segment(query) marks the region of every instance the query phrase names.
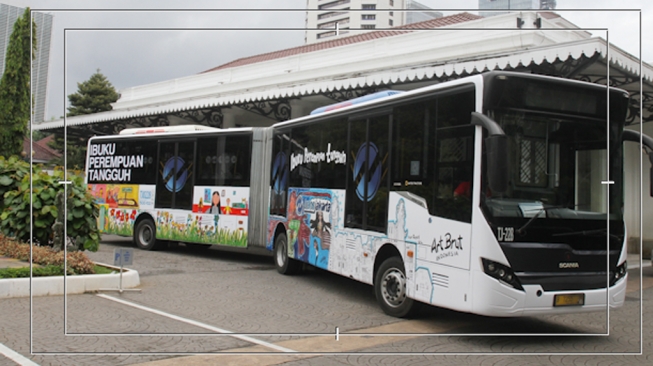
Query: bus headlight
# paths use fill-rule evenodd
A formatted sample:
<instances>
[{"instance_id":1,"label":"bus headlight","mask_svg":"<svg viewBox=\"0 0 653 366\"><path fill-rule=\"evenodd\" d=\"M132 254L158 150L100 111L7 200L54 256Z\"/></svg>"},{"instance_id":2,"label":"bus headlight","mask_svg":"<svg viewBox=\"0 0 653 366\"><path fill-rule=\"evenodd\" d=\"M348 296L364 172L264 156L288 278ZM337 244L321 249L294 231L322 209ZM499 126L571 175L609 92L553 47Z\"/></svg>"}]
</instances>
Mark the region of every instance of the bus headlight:
<instances>
[{"instance_id":1,"label":"bus headlight","mask_svg":"<svg viewBox=\"0 0 653 366\"><path fill-rule=\"evenodd\" d=\"M504 284L523 291L523 288L511 268L499 263L483 258L481 258L483 266L484 272L488 275L498 280Z\"/></svg>"},{"instance_id":2,"label":"bus headlight","mask_svg":"<svg viewBox=\"0 0 653 366\"><path fill-rule=\"evenodd\" d=\"M627 269L627 262L624 262L623 264L617 267L615 271L610 273L610 286L612 286L626 275Z\"/></svg>"}]
</instances>

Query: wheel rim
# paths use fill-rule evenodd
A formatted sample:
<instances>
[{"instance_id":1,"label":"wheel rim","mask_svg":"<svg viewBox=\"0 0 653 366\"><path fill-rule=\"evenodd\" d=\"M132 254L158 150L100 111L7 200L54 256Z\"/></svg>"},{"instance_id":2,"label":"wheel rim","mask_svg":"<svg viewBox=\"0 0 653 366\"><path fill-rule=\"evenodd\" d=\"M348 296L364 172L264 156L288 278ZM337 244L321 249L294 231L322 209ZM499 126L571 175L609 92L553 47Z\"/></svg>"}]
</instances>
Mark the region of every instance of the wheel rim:
<instances>
[{"instance_id":1,"label":"wheel rim","mask_svg":"<svg viewBox=\"0 0 653 366\"><path fill-rule=\"evenodd\" d=\"M402 271L396 268L389 268L384 274L382 278L381 290L384 301L390 306L397 307L401 305L406 300L406 278Z\"/></svg>"},{"instance_id":2,"label":"wheel rim","mask_svg":"<svg viewBox=\"0 0 653 366\"><path fill-rule=\"evenodd\" d=\"M144 226L142 230L140 231L139 238L141 242L142 243L146 244L146 245L150 243L152 239L152 229L148 226Z\"/></svg>"},{"instance_id":3,"label":"wheel rim","mask_svg":"<svg viewBox=\"0 0 653 366\"><path fill-rule=\"evenodd\" d=\"M276 257L278 266L282 268L285 262L286 252L285 241L281 240L277 245Z\"/></svg>"}]
</instances>

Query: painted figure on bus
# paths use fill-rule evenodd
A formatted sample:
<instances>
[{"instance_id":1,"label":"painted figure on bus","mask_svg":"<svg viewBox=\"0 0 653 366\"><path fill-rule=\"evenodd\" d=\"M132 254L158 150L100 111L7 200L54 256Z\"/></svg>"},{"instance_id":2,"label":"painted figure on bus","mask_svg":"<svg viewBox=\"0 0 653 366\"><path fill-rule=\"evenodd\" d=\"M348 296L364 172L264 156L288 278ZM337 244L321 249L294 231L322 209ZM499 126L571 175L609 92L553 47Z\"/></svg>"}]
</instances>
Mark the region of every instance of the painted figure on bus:
<instances>
[{"instance_id":1,"label":"painted figure on bus","mask_svg":"<svg viewBox=\"0 0 653 366\"><path fill-rule=\"evenodd\" d=\"M224 213L228 215L232 214L231 201L231 199L229 198L227 198L226 205L224 212Z\"/></svg>"},{"instance_id":2,"label":"painted figure on bus","mask_svg":"<svg viewBox=\"0 0 653 366\"><path fill-rule=\"evenodd\" d=\"M214 191L212 195L210 208L209 213L215 215L219 215L221 212L220 198L220 194L218 191Z\"/></svg>"},{"instance_id":3,"label":"painted figure on bus","mask_svg":"<svg viewBox=\"0 0 653 366\"><path fill-rule=\"evenodd\" d=\"M296 258L304 261L308 261L308 254L309 250L308 249L310 245L310 229L304 222L304 220L300 220L300 225L297 237L297 241Z\"/></svg>"},{"instance_id":4,"label":"painted figure on bus","mask_svg":"<svg viewBox=\"0 0 653 366\"><path fill-rule=\"evenodd\" d=\"M318 266L319 256L319 246L320 248L319 242L318 244L319 239L315 238L313 240L312 252L309 258L309 263L313 265Z\"/></svg>"},{"instance_id":5,"label":"painted figure on bus","mask_svg":"<svg viewBox=\"0 0 653 366\"><path fill-rule=\"evenodd\" d=\"M331 237L331 224L324 220L324 211L316 211L315 220L311 220L312 235L319 238L321 242L321 249L326 250L330 249Z\"/></svg>"},{"instance_id":6,"label":"painted figure on bus","mask_svg":"<svg viewBox=\"0 0 653 366\"><path fill-rule=\"evenodd\" d=\"M109 206L110 207L114 208L118 206L117 202L118 198L118 192L119 188L111 186L107 190L106 202Z\"/></svg>"},{"instance_id":7,"label":"painted figure on bus","mask_svg":"<svg viewBox=\"0 0 653 366\"><path fill-rule=\"evenodd\" d=\"M323 240L316 236L311 237L311 244L307 250L309 253L308 258L308 262L313 265L320 268L326 269L328 268L329 254L329 250L325 249L324 248Z\"/></svg>"},{"instance_id":8,"label":"painted figure on bus","mask_svg":"<svg viewBox=\"0 0 653 366\"><path fill-rule=\"evenodd\" d=\"M298 196L297 192L293 191L289 195L288 209L287 211L288 219L291 224L290 228L296 231L295 235L296 239L294 243L290 242L294 247L295 258L304 261L308 261L308 248L310 244L310 239L311 231L307 224L306 224L304 215L299 215L297 208L303 204L297 202L301 200L301 196Z\"/></svg>"}]
</instances>

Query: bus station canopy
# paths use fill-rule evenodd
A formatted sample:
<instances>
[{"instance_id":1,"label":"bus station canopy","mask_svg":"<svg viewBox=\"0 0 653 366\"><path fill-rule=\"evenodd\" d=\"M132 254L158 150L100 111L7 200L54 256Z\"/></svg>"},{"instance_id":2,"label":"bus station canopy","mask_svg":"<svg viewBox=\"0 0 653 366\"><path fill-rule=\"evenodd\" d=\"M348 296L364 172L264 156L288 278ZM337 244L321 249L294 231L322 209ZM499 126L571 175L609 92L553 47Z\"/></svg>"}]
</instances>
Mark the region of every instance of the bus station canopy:
<instances>
[{"instance_id":1,"label":"bus station canopy","mask_svg":"<svg viewBox=\"0 0 653 366\"><path fill-rule=\"evenodd\" d=\"M213 127L264 126L308 114L315 108L385 89L406 90L491 70L507 70L528 72L581 80L622 88L631 95L631 106L627 124L634 124L653 120L653 68L636 57L581 29L557 14L548 12L518 12L485 18L467 13L463 13L382 31L367 32L336 40L293 48L239 59L195 75L121 90L121 96L110 111L40 123L33 129L60 132L66 127L68 135L84 137L103 134L114 134L125 128L186 124L202 124ZM643 100L643 115L640 117L640 100Z\"/></svg>"}]
</instances>

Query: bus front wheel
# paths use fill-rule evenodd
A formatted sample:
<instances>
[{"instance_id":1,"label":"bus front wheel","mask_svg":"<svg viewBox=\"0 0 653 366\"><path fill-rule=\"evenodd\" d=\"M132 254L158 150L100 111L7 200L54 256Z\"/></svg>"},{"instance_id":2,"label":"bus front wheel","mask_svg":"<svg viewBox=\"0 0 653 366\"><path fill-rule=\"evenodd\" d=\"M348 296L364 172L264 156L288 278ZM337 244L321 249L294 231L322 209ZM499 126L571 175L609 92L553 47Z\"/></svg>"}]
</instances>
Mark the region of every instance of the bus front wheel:
<instances>
[{"instance_id":1,"label":"bus front wheel","mask_svg":"<svg viewBox=\"0 0 653 366\"><path fill-rule=\"evenodd\" d=\"M385 313L391 316L402 318L412 316L416 309L416 304L414 300L407 297L406 279L404 265L400 257L395 256L387 259L381 264L376 274L374 283L375 295L381 307Z\"/></svg>"},{"instance_id":2,"label":"bus front wheel","mask_svg":"<svg viewBox=\"0 0 653 366\"><path fill-rule=\"evenodd\" d=\"M148 250L152 250L156 249L157 244L156 235L156 230L155 225L153 221L149 219L144 219L137 224L134 231L134 241L136 245L139 249Z\"/></svg>"},{"instance_id":3,"label":"bus front wheel","mask_svg":"<svg viewBox=\"0 0 653 366\"><path fill-rule=\"evenodd\" d=\"M285 234L279 234L275 240L274 251L274 260L277 271L281 274L289 275L297 273L301 267L301 263L293 259L289 258L288 253L288 248L287 239Z\"/></svg>"}]
</instances>

